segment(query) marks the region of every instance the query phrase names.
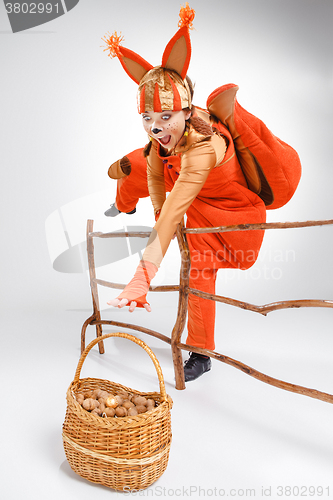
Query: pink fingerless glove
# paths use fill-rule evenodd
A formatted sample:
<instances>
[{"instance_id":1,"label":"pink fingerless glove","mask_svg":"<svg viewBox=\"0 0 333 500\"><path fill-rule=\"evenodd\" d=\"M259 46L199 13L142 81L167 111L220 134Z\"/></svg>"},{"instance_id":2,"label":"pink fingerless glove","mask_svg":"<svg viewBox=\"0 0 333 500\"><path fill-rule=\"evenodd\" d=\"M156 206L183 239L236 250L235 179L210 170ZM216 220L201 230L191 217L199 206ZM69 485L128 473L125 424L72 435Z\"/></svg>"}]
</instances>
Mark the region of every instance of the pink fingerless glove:
<instances>
[{"instance_id":1,"label":"pink fingerless glove","mask_svg":"<svg viewBox=\"0 0 333 500\"><path fill-rule=\"evenodd\" d=\"M151 280L153 279L158 270L156 266L152 263L148 261L140 261L134 276L128 284L123 291L117 298L120 300L125 298L129 300L128 305L133 301L137 302L137 307L143 307L143 304L147 304L146 296L147 292L148 292Z\"/></svg>"}]
</instances>

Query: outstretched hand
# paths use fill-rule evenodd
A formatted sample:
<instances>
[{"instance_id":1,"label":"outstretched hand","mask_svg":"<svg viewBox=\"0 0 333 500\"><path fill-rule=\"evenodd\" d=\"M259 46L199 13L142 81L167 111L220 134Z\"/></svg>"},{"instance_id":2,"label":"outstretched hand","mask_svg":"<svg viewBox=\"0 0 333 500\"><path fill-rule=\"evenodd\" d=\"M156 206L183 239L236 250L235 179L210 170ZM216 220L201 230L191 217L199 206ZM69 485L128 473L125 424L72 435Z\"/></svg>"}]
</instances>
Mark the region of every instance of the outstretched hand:
<instances>
[{"instance_id":1,"label":"outstretched hand","mask_svg":"<svg viewBox=\"0 0 333 500\"><path fill-rule=\"evenodd\" d=\"M129 300L125 298L121 299L115 298L107 302L108 305L110 305L114 307L122 308L127 305L128 305L129 301ZM137 302L135 301L131 301L129 307L129 312L133 312L137 306ZM143 306L146 310L147 312L151 312L151 306L147 303L143 304Z\"/></svg>"},{"instance_id":2,"label":"outstretched hand","mask_svg":"<svg viewBox=\"0 0 333 500\"><path fill-rule=\"evenodd\" d=\"M133 312L136 307L145 308L147 312L151 312L151 307L147 302L146 295L149 289L150 283L157 271L157 267L151 262L142 260L138 266L133 278L120 294L118 297L107 302L111 306L119 308L122 308L127 305L129 306L129 311Z\"/></svg>"}]
</instances>

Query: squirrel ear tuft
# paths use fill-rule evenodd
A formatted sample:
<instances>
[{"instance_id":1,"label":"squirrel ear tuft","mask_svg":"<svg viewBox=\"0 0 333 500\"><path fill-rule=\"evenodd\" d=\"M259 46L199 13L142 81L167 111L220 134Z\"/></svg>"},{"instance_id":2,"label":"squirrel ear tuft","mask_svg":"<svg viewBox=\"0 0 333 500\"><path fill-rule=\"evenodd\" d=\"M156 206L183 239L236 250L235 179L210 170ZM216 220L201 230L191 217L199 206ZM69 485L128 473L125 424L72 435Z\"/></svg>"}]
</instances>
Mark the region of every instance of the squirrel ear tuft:
<instances>
[{"instance_id":1,"label":"squirrel ear tuft","mask_svg":"<svg viewBox=\"0 0 333 500\"><path fill-rule=\"evenodd\" d=\"M189 5L187 1L185 7L181 7L179 15L180 19L178 25L178 27L183 28L181 27L186 27L189 29L193 29L193 22L195 15L195 11L189 7Z\"/></svg>"}]
</instances>

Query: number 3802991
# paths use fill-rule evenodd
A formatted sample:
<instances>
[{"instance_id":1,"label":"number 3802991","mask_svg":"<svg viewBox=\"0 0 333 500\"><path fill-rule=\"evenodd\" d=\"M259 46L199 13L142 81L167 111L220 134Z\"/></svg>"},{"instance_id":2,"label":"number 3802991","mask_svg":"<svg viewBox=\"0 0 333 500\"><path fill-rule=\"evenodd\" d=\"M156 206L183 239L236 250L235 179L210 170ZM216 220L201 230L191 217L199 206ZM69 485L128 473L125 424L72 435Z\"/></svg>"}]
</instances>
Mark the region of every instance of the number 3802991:
<instances>
[{"instance_id":1,"label":"number 3802991","mask_svg":"<svg viewBox=\"0 0 333 500\"><path fill-rule=\"evenodd\" d=\"M19 3L18 2L12 3L9 2L5 4L6 10L8 14L41 14L45 13L50 14L53 10L55 13L59 13L59 4L45 3L47 4L41 3L25 3L27 2Z\"/></svg>"}]
</instances>

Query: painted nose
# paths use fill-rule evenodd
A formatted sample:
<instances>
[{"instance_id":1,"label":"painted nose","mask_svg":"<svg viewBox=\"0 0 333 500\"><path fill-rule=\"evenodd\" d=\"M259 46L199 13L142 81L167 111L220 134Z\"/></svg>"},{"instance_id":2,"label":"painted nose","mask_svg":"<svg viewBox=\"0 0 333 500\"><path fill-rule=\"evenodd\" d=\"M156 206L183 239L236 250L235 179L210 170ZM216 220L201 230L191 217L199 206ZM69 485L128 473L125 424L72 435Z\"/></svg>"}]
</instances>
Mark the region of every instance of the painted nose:
<instances>
[{"instance_id":1,"label":"painted nose","mask_svg":"<svg viewBox=\"0 0 333 500\"><path fill-rule=\"evenodd\" d=\"M162 131L162 129L157 128L153 128L152 130L153 134L157 135L158 133Z\"/></svg>"}]
</instances>

